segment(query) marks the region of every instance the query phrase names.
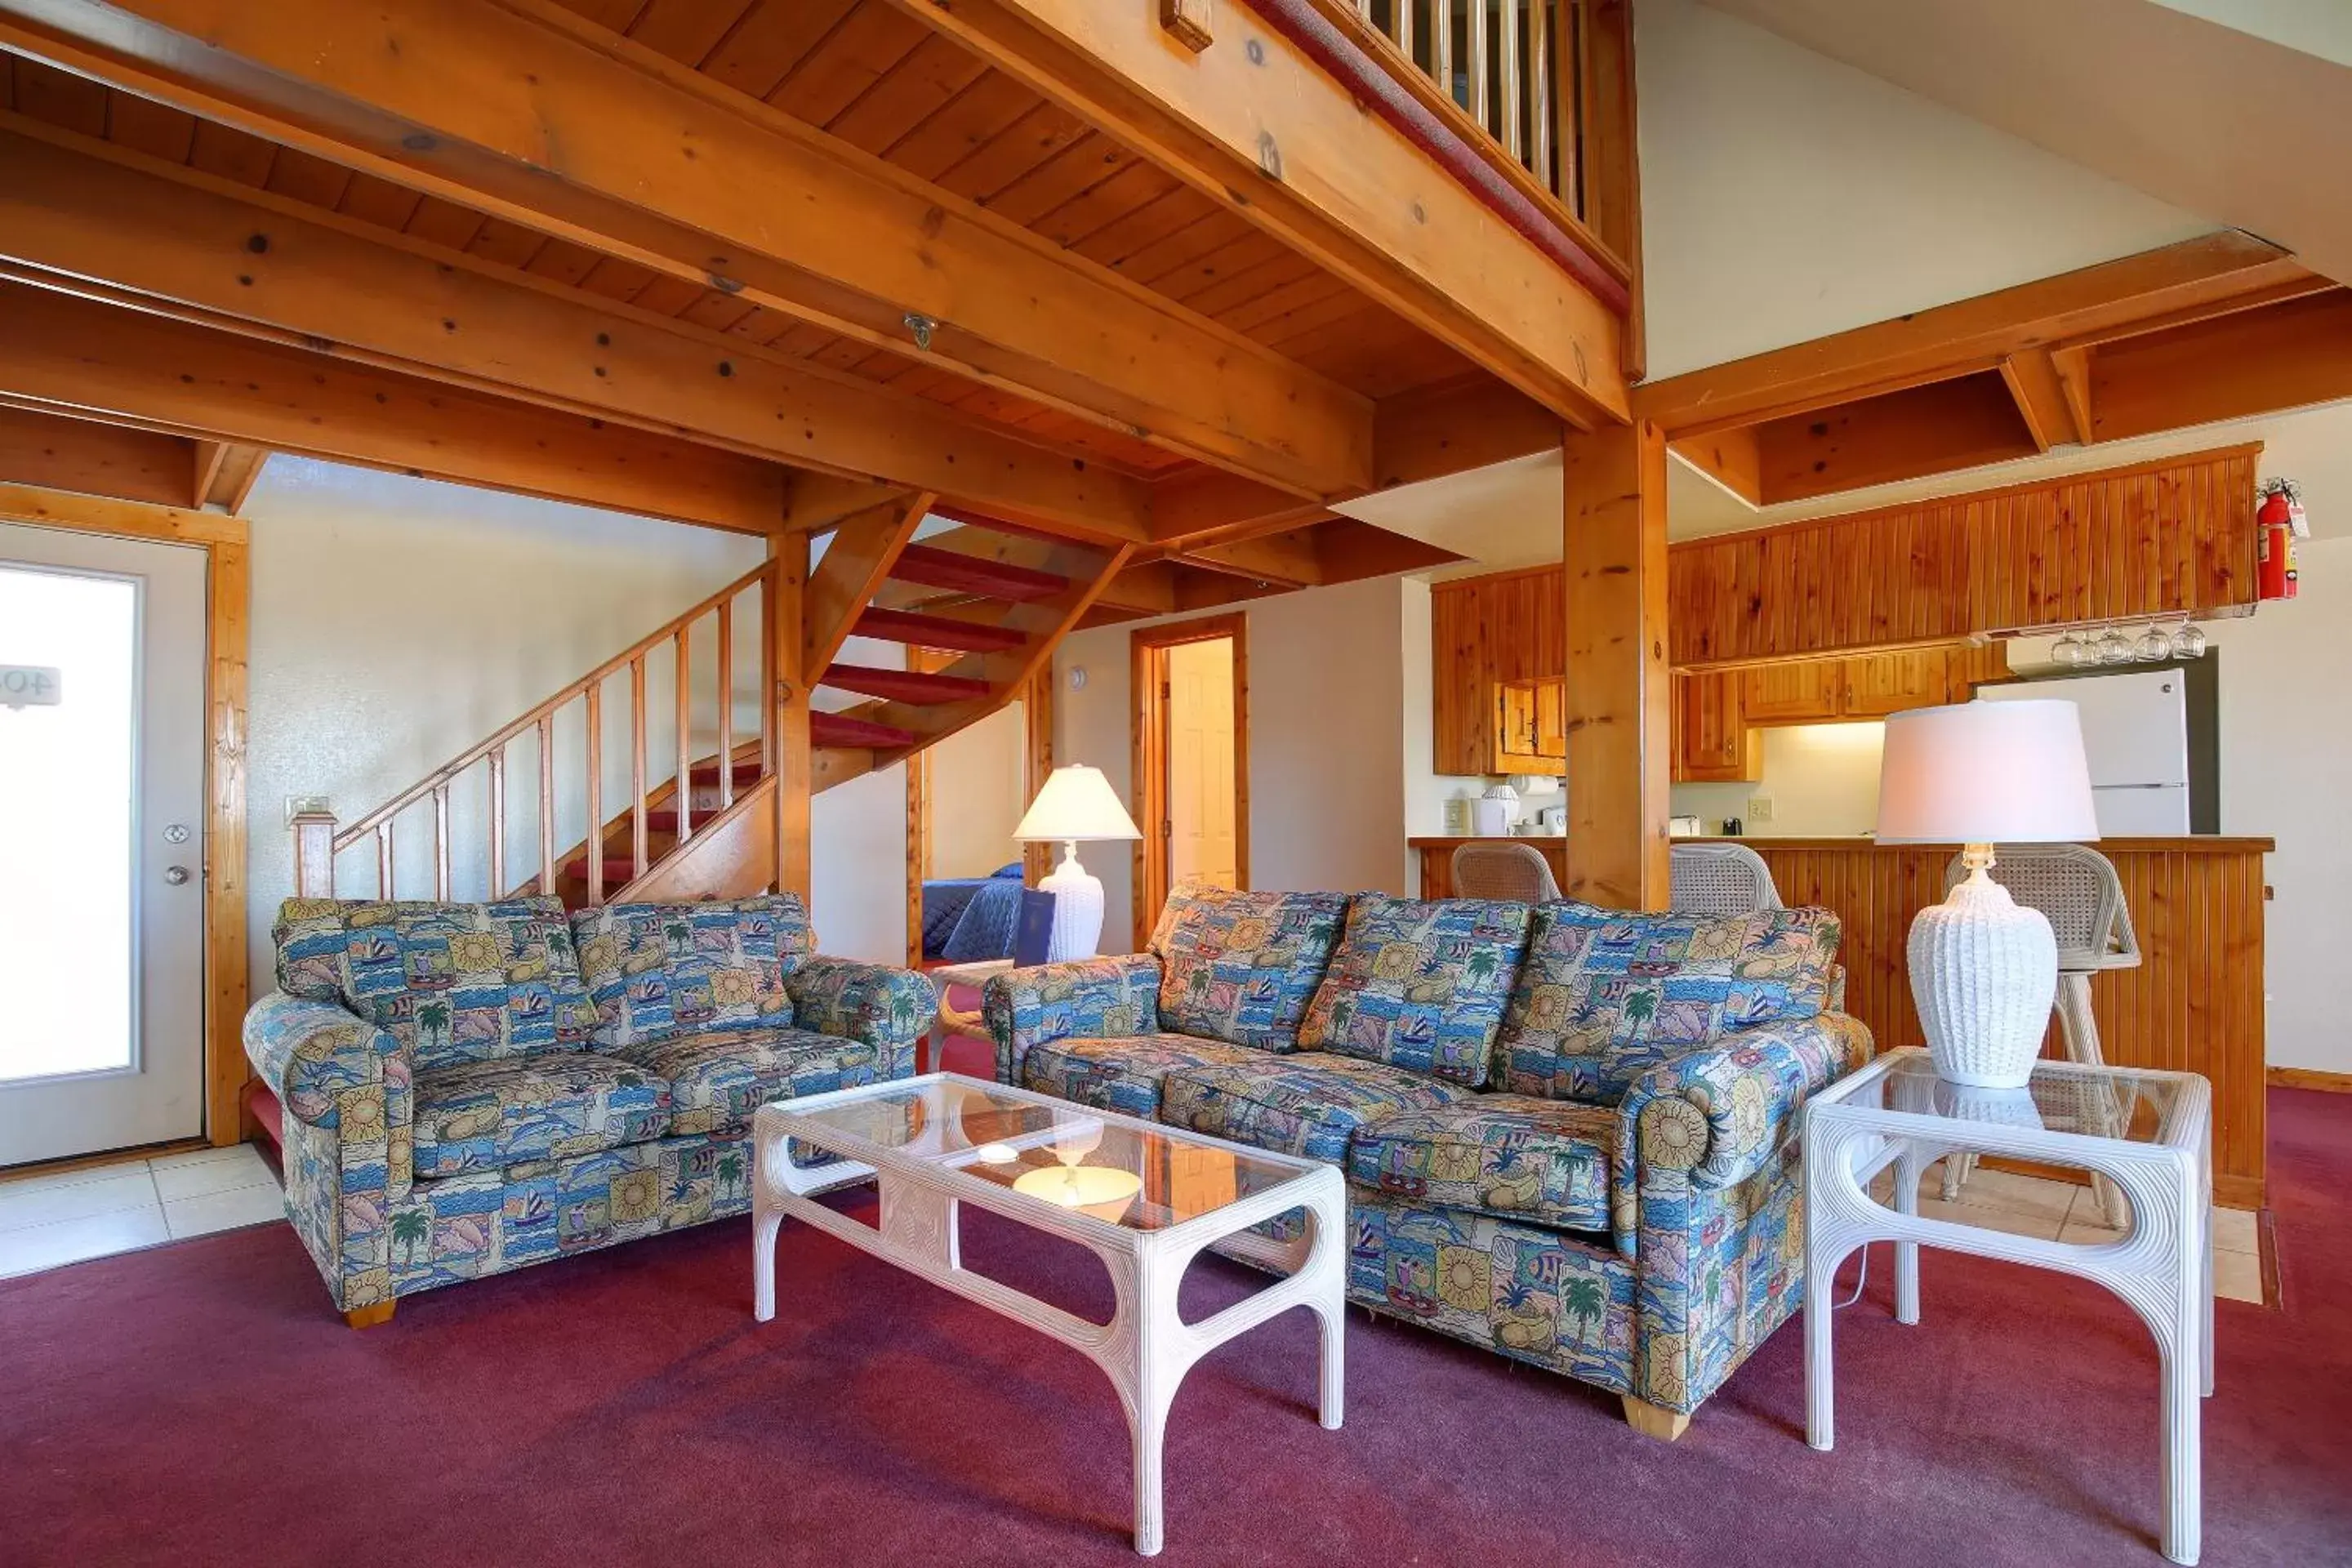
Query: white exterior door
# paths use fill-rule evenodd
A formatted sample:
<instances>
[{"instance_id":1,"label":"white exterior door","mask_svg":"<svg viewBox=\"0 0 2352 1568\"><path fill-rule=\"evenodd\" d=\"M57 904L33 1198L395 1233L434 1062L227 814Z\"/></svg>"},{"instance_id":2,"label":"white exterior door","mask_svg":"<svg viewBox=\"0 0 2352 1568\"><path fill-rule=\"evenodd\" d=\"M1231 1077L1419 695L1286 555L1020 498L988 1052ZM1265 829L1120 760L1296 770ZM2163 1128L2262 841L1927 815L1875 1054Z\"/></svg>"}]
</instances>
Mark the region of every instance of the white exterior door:
<instances>
[{"instance_id":1,"label":"white exterior door","mask_svg":"<svg viewBox=\"0 0 2352 1568\"><path fill-rule=\"evenodd\" d=\"M204 1131L204 999L205 557L199 549L0 524L0 1166L193 1137Z\"/></svg>"},{"instance_id":2,"label":"white exterior door","mask_svg":"<svg viewBox=\"0 0 2352 1568\"><path fill-rule=\"evenodd\" d=\"M1220 638L1174 646L1169 649L1169 795L1171 883L1195 875L1229 888L1238 886L1232 640Z\"/></svg>"}]
</instances>

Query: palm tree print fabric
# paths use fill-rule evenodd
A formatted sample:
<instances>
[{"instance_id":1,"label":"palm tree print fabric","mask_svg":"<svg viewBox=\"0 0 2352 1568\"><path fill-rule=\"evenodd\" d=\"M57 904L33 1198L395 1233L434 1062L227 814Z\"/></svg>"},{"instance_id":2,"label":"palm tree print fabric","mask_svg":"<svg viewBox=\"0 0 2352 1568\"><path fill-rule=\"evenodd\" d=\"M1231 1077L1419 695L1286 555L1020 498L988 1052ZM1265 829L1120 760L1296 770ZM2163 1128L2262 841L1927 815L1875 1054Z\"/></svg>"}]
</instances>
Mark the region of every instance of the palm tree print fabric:
<instances>
[{"instance_id":1,"label":"palm tree print fabric","mask_svg":"<svg viewBox=\"0 0 2352 1568\"><path fill-rule=\"evenodd\" d=\"M395 1037L418 1070L545 1052L584 1049L595 1019L574 955L571 925L558 900L530 898L480 904L288 900L274 929L279 989L294 996L342 1002L352 1011Z\"/></svg>"},{"instance_id":2,"label":"palm tree print fabric","mask_svg":"<svg viewBox=\"0 0 2352 1568\"><path fill-rule=\"evenodd\" d=\"M1544 1226L1605 1234L1610 1225L1610 1155L1617 1135L1617 1112L1612 1108L1489 1093L1458 1104L1391 1117L1358 1130L1349 1142L1345 1166L1351 1182L1399 1198L1441 1207L1475 1210Z\"/></svg>"},{"instance_id":3,"label":"palm tree print fabric","mask_svg":"<svg viewBox=\"0 0 2352 1568\"><path fill-rule=\"evenodd\" d=\"M814 951L814 938L800 900L793 894L705 903L609 905L577 912L572 918L581 966L597 1019L592 1038L605 1050L714 1029L789 1027L795 1020L785 977Z\"/></svg>"},{"instance_id":4,"label":"palm tree print fabric","mask_svg":"<svg viewBox=\"0 0 2352 1568\"><path fill-rule=\"evenodd\" d=\"M1301 1020L1328 963L1349 906L1348 895L1334 893L1242 892L1189 880L1170 896L1150 946L1161 963L1159 1019L1165 1029L1271 1051L1295 1049Z\"/></svg>"},{"instance_id":5,"label":"palm tree print fabric","mask_svg":"<svg viewBox=\"0 0 2352 1568\"><path fill-rule=\"evenodd\" d=\"M796 1029L719 1032L626 1047L627 1056L667 1082L670 1112L669 1130L676 1134L745 1131L757 1107L774 1100L834 1090L912 1076L912 1044L899 1051L863 1040L844 1038Z\"/></svg>"},{"instance_id":6,"label":"palm tree print fabric","mask_svg":"<svg viewBox=\"0 0 2352 1568\"><path fill-rule=\"evenodd\" d=\"M1157 1036L1162 1031L1158 1009L1162 967L1154 956L1142 954L1100 957L1014 970L991 977L983 988L983 1015L995 1046L997 1079L1005 1084L1022 1084L1026 1054L1040 1045L1066 1039L1129 1039Z\"/></svg>"},{"instance_id":7,"label":"palm tree print fabric","mask_svg":"<svg viewBox=\"0 0 2352 1568\"><path fill-rule=\"evenodd\" d=\"M1540 905L1497 1042L1505 1089L1529 1095L1613 1104L1649 1068L1688 1047L1764 1025L1811 1017L1826 1007L1842 929L1836 916L1822 909L1780 910L1749 916L1633 915L1564 902Z\"/></svg>"},{"instance_id":8,"label":"palm tree print fabric","mask_svg":"<svg viewBox=\"0 0 2352 1568\"><path fill-rule=\"evenodd\" d=\"M1164 1123L1276 1152L1339 1163L1344 1162L1350 1136L1361 1126L1402 1112L1429 1109L1468 1099L1471 1092L1402 1068L1337 1055L1302 1054L1173 1071L1163 1080L1160 1119Z\"/></svg>"},{"instance_id":9,"label":"palm tree print fabric","mask_svg":"<svg viewBox=\"0 0 2352 1568\"><path fill-rule=\"evenodd\" d=\"M670 1127L672 1097L667 1081L628 1062L584 1053L564 1053L436 1068L418 1075L415 1088L413 1156L415 1177L424 1180L478 1171L497 1171L522 1162L582 1154L658 1137Z\"/></svg>"},{"instance_id":10,"label":"palm tree print fabric","mask_svg":"<svg viewBox=\"0 0 2352 1568\"><path fill-rule=\"evenodd\" d=\"M1612 1252L1563 1234L1462 1209L1439 1209L1359 1187L1350 1189L1349 1297L1358 1303L1621 1394L1634 1390L1635 1279L1633 1267Z\"/></svg>"},{"instance_id":11,"label":"palm tree print fabric","mask_svg":"<svg viewBox=\"0 0 2352 1568\"><path fill-rule=\"evenodd\" d=\"M1263 1055L1245 1047L1165 1033L1137 1038L1095 1039L1068 1038L1031 1047L1024 1058L1023 1082L1029 1088L1093 1108L1155 1119L1160 1110L1163 1081L1171 1072L1201 1067L1243 1065L1263 1061Z\"/></svg>"},{"instance_id":12,"label":"palm tree print fabric","mask_svg":"<svg viewBox=\"0 0 2352 1568\"><path fill-rule=\"evenodd\" d=\"M928 977L905 969L832 958L812 957L786 971L785 984L793 1003L794 1023L800 1030L859 1042L872 1048L882 1078L887 1079L912 1076L919 1042L928 1037L938 1013L938 989Z\"/></svg>"},{"instance_id":13,"label":"palm tree print fabric","mask_svg":"<svg viewBox=\"0 0 2352 1568\"><path fill-rule=\"evenodd\" d=\"M1465 900L1420 901L1361 893L1349 906L1344 934L1305 1017L1297 1041L1304 1050L1335 1052L1405 1068L1474 1088L1486 1082L1496 1031L1528 941L1531 905Z\"/></svg>"}]
</instances>

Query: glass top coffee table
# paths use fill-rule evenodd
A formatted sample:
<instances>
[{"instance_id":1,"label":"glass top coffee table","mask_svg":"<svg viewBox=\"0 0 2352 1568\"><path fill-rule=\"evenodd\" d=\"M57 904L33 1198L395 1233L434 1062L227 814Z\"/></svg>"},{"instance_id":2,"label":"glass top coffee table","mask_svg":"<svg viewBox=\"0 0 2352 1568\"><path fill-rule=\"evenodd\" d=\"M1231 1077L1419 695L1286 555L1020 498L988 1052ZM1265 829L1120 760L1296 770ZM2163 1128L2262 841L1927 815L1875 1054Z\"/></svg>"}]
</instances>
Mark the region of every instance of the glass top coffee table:
<instances>
[{"instance_id":1,"label":"glass top coffee table","mask_svg":"<svg viewBox=\"0 0 2352 1568\"><path fill-rule=\"evenodd\" d=\"M1161 1451L1166 1415L1184 1373L1208 1351L1296 1304L1311 1308L1320 1322L1320 1423L1328 1430L1341 1425L1346 1250L1344 1187L1338 1169L955 1074L939 1074L769 1103L753 1121L755 1315L762 1322L774 1318L776 1239L782 1218L792 1215L1082 1352L1108 1375L1128 1415L1133 1444L1135 1550L1150 1556L1162 1545ZM966 1203L1081 1245L1103 1259L1117 1298L1111 1321L1098 1325L961 1267L958 1208ZM1287 1276L1205 1320L1187 1324L1178 1313L1178 1287L1193 1255L1218 1242ZM814 1201L813 1194L869 1178L879 1189L878 1226ZM1295 1238L1279 1241L1251 1228L1298 1209L1307 1215Z\"/></svg>"},{"instance_id":2,"label":"glass top coffee table","mask_svg":"<svg viewBox=\"0 0 2352 1568\"><path fill-rule=\"evenodd\" d=\"M2159 1355L2164 1459L2163 1553L2177 1563L2195 1563L2200 1545L2200 1398L2213 1391L2209 1084L2196 1074L2045 1060L2036 1063L2027 1088L1999 1091L1956 1085L1938 1078L1924 1050L1895 1049L1814 1096L1804 1108L1805 1306L1808 1442L1824 1451L1833 1445L1831 1281L1846 1257L1874 1240L1895 1243L1895 1319L1906 1325L1919 1322L1918 1247L1922 1244L2072 1273L2103 1284L2134 1308L2153 1334ZM2078 1245L1918 1214L1918 1181L1938 1159L1988 1153L2081 1169L2108 1179L2129 1205L2122 1236L2112 1242ZM1869 1194L1873 1178L1891 1167L1895 1173L1892 1208Z\"/></svg>"}]
</instances>

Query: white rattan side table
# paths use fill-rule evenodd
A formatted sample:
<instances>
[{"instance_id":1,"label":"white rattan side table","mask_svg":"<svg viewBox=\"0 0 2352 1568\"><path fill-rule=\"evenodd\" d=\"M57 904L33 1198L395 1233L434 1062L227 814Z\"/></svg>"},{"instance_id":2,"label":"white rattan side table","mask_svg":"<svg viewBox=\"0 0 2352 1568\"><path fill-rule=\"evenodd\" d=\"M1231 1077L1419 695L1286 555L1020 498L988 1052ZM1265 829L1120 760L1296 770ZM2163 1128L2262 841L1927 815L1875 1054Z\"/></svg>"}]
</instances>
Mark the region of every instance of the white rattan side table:
<instances>
[{"instance_id":1,"label":"white rattan side table","mask_svg":"<svg viewBox=\"0 0 2352 1568\"><path fill-rule=\"evenodd\" d=\"M2049 1061L2038 1062L2026 1089L1985 1091L1938 1079L1924 1050L1891 1051L1811 1100L1804 1110L1807 1438L1816 1450L1832 1447L1832 1279L1847 1256L1875 1240L1895 1242L1896 1321L1919 1322L1918 1247L1925 1245L2075 1274L2106 1287L2131 1306L2150 1330L2159 1354L2164 1481L2161 1549L2175 1563L2196 1563L2200 1536L2200 1401L2212 1391L2212 1277L2210 1225L2210 1088L2195 1074ZM2121 1239L2090 1246L2019 1235L1916 1213L1919 1178L1937 1159L1969 1154L2004 1155L2086 1170L2112 1182L2130 1209ZM1895 1171L1892 1208L1867 1191L1875 1175Z\"/></svg>"},{"instance_id":2,"label":"white rattan side table","mask_svg":"<svg viewBox=\"0 0 2352 1568\"><path fill-rule=\"evenodd\" d=\"M1345 1192L1339 1169L960 1075L939 1074L769 1103L754 1114L755 1317L764 1322L775 1316L777 1231L787 1214L1081 1352L1108 1375L1128 1416L1132 1439L1135 1551L1154 1555L1162 1546L1162 1438L1171 1404L1188 1369L1213 1348L1294 1306L1307 1306L1319 1320L1319 1425L1336 1431L1342 1418L1347 1233ZM1099 1325L961 1267L958 1225L965 1204L1086 1247L1108 1268L1117 1301L1109 1322ZM1179 1286L1193 1256L1221 1242L1286 1276L1202 1321L1187 1323L1178 1310ZM814 1193L870 1177L879 1190L879 1226L813 1201ZM1276 1241L1250 1228L1303 1209L1295 1240Z\"/></svg>"}]
</instances>

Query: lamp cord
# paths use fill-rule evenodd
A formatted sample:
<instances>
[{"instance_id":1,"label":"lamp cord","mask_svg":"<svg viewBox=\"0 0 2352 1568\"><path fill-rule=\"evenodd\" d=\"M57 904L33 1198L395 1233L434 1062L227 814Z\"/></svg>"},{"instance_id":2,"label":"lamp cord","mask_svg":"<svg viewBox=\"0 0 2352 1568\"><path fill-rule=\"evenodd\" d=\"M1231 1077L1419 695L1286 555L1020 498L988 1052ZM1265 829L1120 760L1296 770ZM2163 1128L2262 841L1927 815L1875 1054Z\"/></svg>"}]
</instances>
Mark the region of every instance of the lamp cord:
<instances>
[{"instance_id":1,"label":"lamp cord","mask_svg":"<svg viewBox=\"0 0 2352 1568\"><path fill-rule=\"evenodd\" d=\"M1870 1246L1866 1243L1860 1250L1860 1268L1856 1283L1852 1292L1845 1300L1832 1302L1832 1310L1843 1310L1857 1303L1864 1293L1868 1280L1870 1256Z\"/></svg>"}]
</instances>

